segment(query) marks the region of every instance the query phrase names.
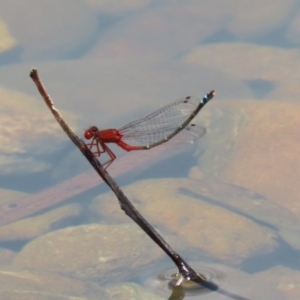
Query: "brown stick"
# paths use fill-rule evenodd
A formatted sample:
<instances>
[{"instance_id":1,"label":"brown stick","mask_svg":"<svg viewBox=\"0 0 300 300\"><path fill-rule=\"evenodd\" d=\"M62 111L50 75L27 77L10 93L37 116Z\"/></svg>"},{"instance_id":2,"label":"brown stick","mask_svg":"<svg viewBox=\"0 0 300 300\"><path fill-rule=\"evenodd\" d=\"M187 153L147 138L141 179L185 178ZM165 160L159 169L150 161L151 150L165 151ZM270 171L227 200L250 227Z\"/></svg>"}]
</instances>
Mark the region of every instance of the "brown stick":
<instances>
[{"instance_id":1,"label":"brown stick","mask_svg":"<svg viewBox=\"0 0 300 300\"><path fill-rule=\"evenodd\" d=\"M178 267L180 272L185 279L199 278L203 284L204 280L184 262L181 258L162 238L138 212L133 206L120 188L98 161L82 140L73 132L60 113L55 107L53 102L42 83L36 69L32 69L30 76L36 85L42 97L57 121L68 136L88 160L101 177L110 187L116 195L119 201L122 210L140 226L172 259Z\"/></svg>"},{"instance_id":2,"label":"brown stick","mask_svg":"<svg viewBox=\"0 0 300 300\"><path fill-rule=\"evenodd\" d=\"M211 290L224 294L232 299L243 300L247 300L247 299L233 294L218 288L216 284L205 280L200 276L184 261L180 255L175 252L172 248L139 213L131 203L117 184L103 167L86 145L72 130L55 107L53 102L42 83L36 69L31 69L30 76L36 85L45 102L64 131L79 149L100 176L110 187L117 197L121 208L132 220L136 222L155 243L171 258L178 268L179 272L184 279L194 281Z\"/></svg>"}]
</instances>

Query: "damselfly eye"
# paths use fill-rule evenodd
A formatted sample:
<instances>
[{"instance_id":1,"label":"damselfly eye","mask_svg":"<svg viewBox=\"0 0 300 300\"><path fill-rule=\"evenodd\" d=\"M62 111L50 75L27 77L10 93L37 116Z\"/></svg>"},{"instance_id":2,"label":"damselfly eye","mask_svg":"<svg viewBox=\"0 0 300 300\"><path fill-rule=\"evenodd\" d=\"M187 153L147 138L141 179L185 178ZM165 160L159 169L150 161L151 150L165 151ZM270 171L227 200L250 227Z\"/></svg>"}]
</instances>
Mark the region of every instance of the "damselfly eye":
<instances>
[{"instance_id":1,"label":"damselfly eye","mask_svg":"<svg viewBox=\"0 0 300 300\"><path fill-rule=\"evenodd\" d=\"M92 131L89 130L85 131L84 136L84 137L89 140L90 139L94 136L93 135Z\"/></svg>"},{"instance_id":2,"label":"damselfly eye","mask_svg":"<svg viewBox=\"0 0 300 300\"><path fill-rule=\"evenodd\" d=\"M89 129L91 132L98 132L99 131L98 128L99 127L93 126Z\"/></svg>"}]
</instances>

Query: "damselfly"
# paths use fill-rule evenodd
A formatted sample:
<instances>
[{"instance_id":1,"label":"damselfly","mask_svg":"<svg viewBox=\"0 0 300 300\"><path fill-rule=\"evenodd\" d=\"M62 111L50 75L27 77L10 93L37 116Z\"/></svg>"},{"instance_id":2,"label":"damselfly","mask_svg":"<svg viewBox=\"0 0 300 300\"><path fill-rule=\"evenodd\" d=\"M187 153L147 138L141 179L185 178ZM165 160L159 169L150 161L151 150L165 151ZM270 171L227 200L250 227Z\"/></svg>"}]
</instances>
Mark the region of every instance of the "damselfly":
<instances>
[{"instance_id":1,"label":"damselfly","mask_svg":"<svg viewBox=\"0 0 300 300\"><path fill-rule=\"evenodd\" d=\"M99 156L103 153L107 153L110 158L104 165L106 168L116 159L116 155L112 151L107 145L109 143L114 143L126 151L139 150L147 150L164 143L168 141L176 136L176 141L183 142L192 142L203 136L206 131L204 127L190 123L207 102L215 96L215 92L211 91L201 99L189 96L178 100L163 107L144 118L139 119L130 123L119 129L109 129L99 130L97 126L92 126L84 132L84 137L89 140L92 139L91 143L87 144L89 148L93 152L95 156Z\"/></svg>"}]
</instances>

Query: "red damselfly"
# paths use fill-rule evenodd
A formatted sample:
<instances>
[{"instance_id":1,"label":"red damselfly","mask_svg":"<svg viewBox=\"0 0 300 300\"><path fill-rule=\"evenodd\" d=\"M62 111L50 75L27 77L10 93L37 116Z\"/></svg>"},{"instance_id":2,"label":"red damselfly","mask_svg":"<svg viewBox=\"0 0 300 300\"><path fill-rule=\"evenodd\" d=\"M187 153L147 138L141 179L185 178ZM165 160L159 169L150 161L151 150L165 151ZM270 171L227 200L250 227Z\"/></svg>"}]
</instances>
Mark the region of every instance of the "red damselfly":
<instances>
[{"instance_id":1,"label":"red damselfly","mask_svg":"<svg viewBox=\"0 0 300 300\"><path fill-rule=\"evenodd\" d=\"M201 99L189 96L178 100L161 108L144 118L132 122L119 129L109 129L99 130L97 126L92 126L84 132L84 137L89 140L92 139L91 143L87 144L90 150L92 150L95 156L99 156L103 153L107 153L110 158L104 165L106 168L116 159L115 155L106 143L114 143L126 151L139 150L147 150L164 143L175 137L181 142L192 142L204 135L206 131L204 127L190 123L207 102L214 97L215 92L211 91Z\"/></svg>"}]
</instances>

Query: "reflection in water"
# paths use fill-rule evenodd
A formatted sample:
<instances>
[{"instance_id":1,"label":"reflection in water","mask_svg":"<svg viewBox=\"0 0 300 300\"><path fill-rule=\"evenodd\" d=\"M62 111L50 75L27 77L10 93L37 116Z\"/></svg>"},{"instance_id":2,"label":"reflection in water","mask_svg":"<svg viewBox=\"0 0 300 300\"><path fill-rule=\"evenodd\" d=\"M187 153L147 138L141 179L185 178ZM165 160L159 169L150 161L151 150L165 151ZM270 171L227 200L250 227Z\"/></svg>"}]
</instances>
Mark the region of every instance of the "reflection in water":
<instances>
[{"instance_id":1,"label":"reflection in water","mask_svg":"<svg viewBox=\"0 0 300 300\"><path fill-rule=\"evenodd\" d=\"M168 300L181 300L185 298L186 293L186 289L181 286L174 286L172 293ZM240 296L234 294L229 292L222 289L219 289L213 292L215 292L221 294L225 296L229 299L244 300L250 300L250 299ZM198 293L200 294L196 294L193 296L199 296L202 294ZM199 290L201 289L200 287Z\"/></svg>"},{"instance_id":2,"label":"reflection in water","mask_svg":"<svg viewBox=\"0 0 300 300\"><path fill-rule=\"evenodd\" d=\"M266 282L255 280L253 276L239 270L228 267L224 265L216 264L202 264L196 262L191 264L192 267L204 277L206 278L208 283L210 282L219 287L215 292L211 290L192 282L185 282L179 287L174 285L177 281L177 270L176 268L165 270L160 273L149 278L143 283L154 292L169 300L176 300L181 299L190 300L194 299L217 300L225 299L246 300L252 299L259 300L264 300L268 299L277 300L287 299L277 291L267 285Z\"/></svg>"},{"instance_id":3,"label":"reflection in water","mask_svg":"<svg viewBox=\"0 0 300 300\"><path fill-rule=\"evenodd\" d=\"M168 300L177 300L184 299L186 295L195 296L202 296L208 293L215 292L226 296L231 299L242 300L249 300L249 299L232 293L223 289L219 288L213 281L214 274L209 271L204 269L201 273L198 273L202 279L206 280L207 285L198 284L198 283L184 279L181 274L177 273L170 273L170 271L167 271L160 274L159 275L163 282L172 289L172 293Z\"/></svg>"},{"instance_id":4,"label":"reflection in water","mask_svg":"<svg viewBox=\"0 0 300 300\"><path fill-rule=\"evenodd\" d=\"M168 300L180 300L184 299L185 295L185 289L181 286L175 286L173 289L172 293Z\"/></svg>"}]
</instances>

